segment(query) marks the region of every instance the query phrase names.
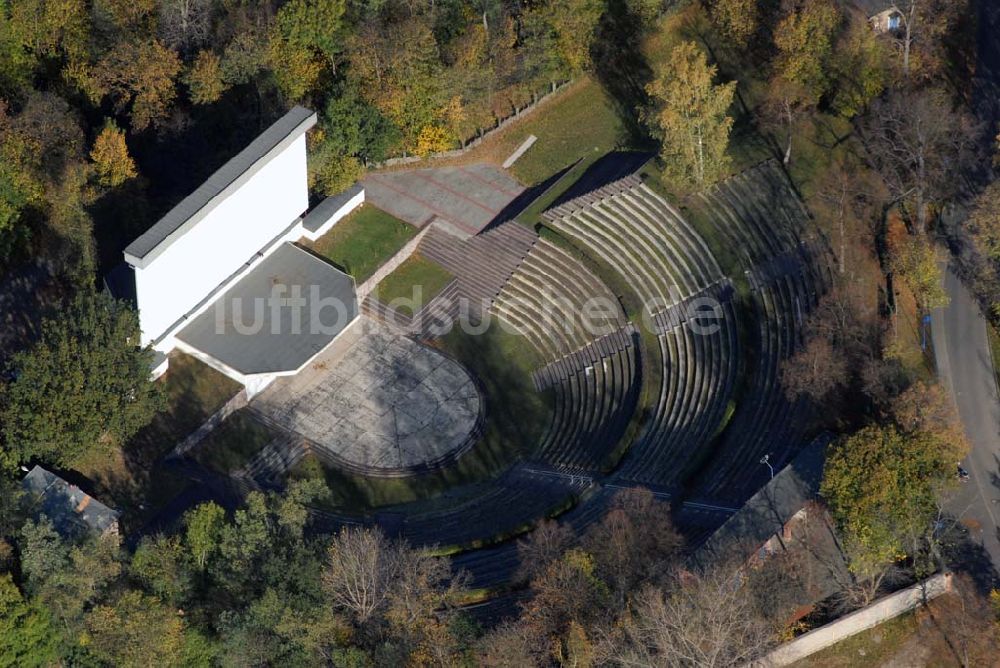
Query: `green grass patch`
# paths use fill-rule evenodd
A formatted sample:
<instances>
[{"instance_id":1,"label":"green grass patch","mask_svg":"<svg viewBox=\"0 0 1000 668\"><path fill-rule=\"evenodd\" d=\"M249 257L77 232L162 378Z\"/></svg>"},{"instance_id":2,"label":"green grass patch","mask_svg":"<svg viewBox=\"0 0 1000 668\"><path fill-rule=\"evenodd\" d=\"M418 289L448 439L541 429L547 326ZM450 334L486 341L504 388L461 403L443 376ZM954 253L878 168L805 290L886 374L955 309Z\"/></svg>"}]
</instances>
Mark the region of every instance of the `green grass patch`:
<instances>
[{"instance_id":1,"label":"green grass patch","mask_svg":"<svg viewBox=\"0 0 1000 668\"><path fill-rule=\"evenodd\" d=\"M995 377L999 388L1000 386L1000 369L998 369L998 363L1000 363L1000 331L998 331L996 325L988 321L988 336Z\"/></svg>"},{"instance_id":2,"label":"green grass patch","mask_svg":"<svg viewBox=\"0 0 1000 668\"><path fill-rule=\"evenodd\" d=\"M621 145L626 139L628 133L613 103L601 86L588 76L569 86L503 135L496 148L499 155L509 155L532 134L538 139L510 170L524 184L533 185L539 183L581 159L592 161Z\"/></svg>"},{"instance_id":3,"label":"green grass patch","mask_svg":"<svg viewBox=\"0 0 1000 668\"><path fill-rule=\"evenodd\" d=\"M369 278L384 263L418 233L416 228L369 204L365 204L337 224L325 235L310 245L311 249L351 275L360 283Z\"/></svg>"},{"instance_id":4,"label":"green grass patch","mask_svg":"<svg viewBox=\"0 0 1000 668\"><path fill-rule=\"evenodd\" d=\"M276 436L272 430L257 420L247 410L241 410L230 416L207 436L195 449L193 454L195 459L204 466L225 474L240 468Z\"/></svg>"},{"instance_id":5,"label":"green grass patch","mask_svg":"<svg viewBox=\"0 0 1000 668\"><path fill-rule=\"evenodd\" d=\"M536 449L551 418L552 406L551 393L537 393L529 375L542 362L531 346L525 344L523 337L506 331L494 321L481 335L466 334L457 328L436 342L439 348L469 369L480 381L485 396L486 426L482 439L452 465L433 472L401 478L382 478L357 475L326 467L309 458L300 463L291 474L297 478L323 474L332 493L329 503L331 507L352 512L365 512L376 507L427 500L449 490L448 504L455 503L455 497L462 494L462 486L470 487L465 492L472 495L475 484L493 478Z\"/></svg>"},{"instance_id":6,"label":"green grass patch","mask_svg":"<svg viewBox=\"0 0 1000 668\"><path fill-rule=\"evenodd\" d=\"M455 277L441 266L415 253L378 284L375 294L380 301L411 317L438 294Z\"/></svg>"}]
</instances>

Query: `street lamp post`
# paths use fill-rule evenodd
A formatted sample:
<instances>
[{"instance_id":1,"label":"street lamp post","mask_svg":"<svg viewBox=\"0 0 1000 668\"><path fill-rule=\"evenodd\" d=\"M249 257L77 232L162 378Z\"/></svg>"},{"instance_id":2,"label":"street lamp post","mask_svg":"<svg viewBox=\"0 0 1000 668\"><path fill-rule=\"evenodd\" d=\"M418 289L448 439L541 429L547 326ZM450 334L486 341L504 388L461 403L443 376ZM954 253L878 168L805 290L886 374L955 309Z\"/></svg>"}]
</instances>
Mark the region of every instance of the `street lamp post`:
<instances>
[{"instance_id":1,"label":"street lamp post","mask_svg":"<svg viewBox=\"0 0 1000 668\"><path fill-rule=\"evenodd\" d=\"M771 479L775 478L774 477L774 470L769 460L769 454L765 454L760 460L760 464L765 464L769 468Z\"/></svg>"}]
</instances>

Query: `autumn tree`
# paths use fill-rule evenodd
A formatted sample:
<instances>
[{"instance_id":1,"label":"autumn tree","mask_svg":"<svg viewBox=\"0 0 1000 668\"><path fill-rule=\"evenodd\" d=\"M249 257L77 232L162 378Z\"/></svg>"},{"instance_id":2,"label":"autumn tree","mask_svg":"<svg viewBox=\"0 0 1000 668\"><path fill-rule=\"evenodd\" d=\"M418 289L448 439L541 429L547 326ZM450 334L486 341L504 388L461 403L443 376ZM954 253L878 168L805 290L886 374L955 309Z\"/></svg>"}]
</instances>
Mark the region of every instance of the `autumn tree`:
<instances>
[{"instance_id":1,"label":"autumn tree","mask_svg":"<svg viewBox=\"0 0 1000 668\"><path fill-rule=\"evenodd\" d=\"M760 21L760 9L756 0L715 0L709 4L710 15L714 24L722 34L739 49L746 49L750 44L751 39L758 33Z\"/></svg>"},{"instance_id":2,"label":"autumn tree","mask_svg":"<svg viewBox=\"0 0 1000 668\"><path fill-rule=\"evenodd\" d=\"M552 520L544 520L529 534L524 538L518 541L517 548L519 563L518 580L530 580L545 571L549 565L561 557L564 552L573 544L575 537L570 527Z\"/></svg>"},{"instance_id":3,"label":"autumn tree","mask_svg":"<svg viewBox=\"0 0 1000 668\"><path fill-rule=\"evenodd\" d=\"M329 547L327 567L322 576L324 589L335 606L351 615L359 626L367 623L388 606L392 587L401 567L399 547L387 539L380 531L347 527L336 536Z\"/></svg>"},{"instance_id":4,"label":"autumn tree","mask_svg":"<svg viewBox=\"0 0 1000 668\"><path fill-rule=\"evenodd\" d=\"M982 255L994 262L1000 262L1000 181L993 181L977 197L968 217L968 227L976 247Z\"/></svg>"},{"instance_id":5,"label":"autumn tree","mask_svg":"<svg viewBox=\"0 0 1000 668\"><path fill-rule=\"evenodd\" d=\"M599 618L608 608L610 593L606 583L597 575L594 557L582 550L573 547L531 582L532 597L523 607L522 618L536 638L545 646L552 646L552 642L564 636L573 622L587 626Z\"/></svg>"},{"instance_id":6,"label":"autumn tree","mask_svg":"<svg viewBox=\"0 0 1000 668\"><path fill-rule=\"evenodd\" d=\"M128 112L131 129L137 132L164 121L170 112L176 96L175 81L181 70L181 62L177 54L157 40L145 41L128 41L106 52L95 68L94 78L99 91L111 97L118 112Z\"/></svg>"},{"instance_id":7,"label":"autumn tree","mask_svg":"<svg viewBox=\"0 0 1000 668\"><path fill-rule=\"evenodd\" d=\"M830 70L835 79L831 104L838 113L847 118L853 118L864 112L873 100L881 94L889 83L890 49L860 14L850 13L844 30L835 45Z\"/></svg>"},{"instance_id":8,"label":"autumn tree","mask_svg":"<svg viewBox=\"0 0 1000 668\"><path fill-rule=\"evenodd\" d=\"M90 157L96 168L99 184L112 188L117 187L137 175L135 164L128 152L124 134L113 122L109 121L97 137L90 153Z\"/></svg>"},{"instance_id":9,"label":"autumn tree","mask_svg":"<svg viewBox=\"0 0 1000 668\"><path fill-rule=\"evenodd\" d=\"M872 425L842 439L829 449L821 489L844 540L851 571L862 581L877 581L884 577L892 565L908 556L915 556L929 535L938 510L937 495L954 478L955 464L964 455L959 446L933 432L923 431L902 432L894 426Z\"/></svg>"},{"instance_id":10,"label":"autumn tree","mask_svg":"<svg viewBox=\"0 0 1000 668\"><path fill-rule=\"evenodd\" d=\"M733 120L727 113L733 99L736 83L714 84L717 67L708 64L705 54L692 42L683 42L674 49L661 75L646 88L658 106L652 117L661 136L661 156L667 174L677 180L698 186L706 185L724 174L730 162L726 152Z\"/></svg>"},{"instance_id":11,"label":"autumn tree","mask_svg":"<svg viewBox=\"0 0 1000 668\"><path fill-rule=\"evenodd\" d=\"M76 629L81 623L85 610L103 597L122 572L119 539L117 535L86 536L77 544L72 544L58 535L50 521L44 517L38 522L29 521L22 527L19 538L21 565L26 581L26 592L35 600L46 607L63 628L69 630Z\"/></svg>"},{"instance_id":12,"label":"autumn tree","mask_svg":"<svg viewBox=\"0 0 1000 668\"><path fill-rule=\"evenodd\" d=\"M601 0L555 0L538 5L534 10L549 33L550 40L550 56L561 64L561 69L564 75L575 75L589 68L591 64L590 48L596 34L599 22L605 10L605 3Z\"/></svg>"},{"instance_id":13,"label":"autumn tree","mask_svg":"<svg viewBox=\"0 0 1000 668\"><path fill-rule=\"evenodd\" d=\"M185 542L190 552L196 566L200 571L205 569L211 556L218 551L222 530L225 520L225 511L215 503L209 502L201 504L190 510L184 515L185 535Z\"/></svg>"},{"instance_id":14,"label":"autumn tree","mask_svg":"<svg viewBox=\"0 0 1000 668\"><path fill-rule=\"evenodd\" d=\"M791 159L793 133L796 119L801 112L816 107L829 85L828 65L833 49L833 40L840 18L838 10L831 0L801 0L793 5L774 29L774 41L778 51L774 65L774 73L771 80L767 108L769 115L780 120L786 131L784 163L788 164Z\"/></svg>"},{"instance_id":15,"label":"autumn tree","mask_svg":"<svg viewBox=\"0 0 1000 668\"><path fill-rule=\"evenodd\" d=\"M284 42L294 47L314 50L320 53L332 64L341 47L343 19L346 8L346 0L292 0L282 5L276 16L276 22Z\"/></svg>"},{"instance_id":16,"label":"autumn tree","mask_svg":"<svg viewBox=\"0 0 1000 668\"><path fill-rule=\"evenodd\" d=\"M956 183L956 176L972 157L973 138L977 135L974 121L967 115L955 109L944 93L933 88L918 91L898 90L873 104L861 127L868 160L886 185L892 201L900 205L917 234L922 234L927 230L928 208L952 192Z\"/></svg>"},{"instance_id":17,"label":"autumn tree","mask_svg":"<svg viewBox=\"0 0 1000 668\"><path fill-rule=\"evenodd\" d=\"M967 450L969 446L955 404L946 390L937 382L916 381L892 400L888 408L889 414L902 433L929 433L944 442L953 444L953 448L959 451Z\"/></svg>"},{"instance_id":18,"label":"autumn tree","mask_svg":"<svg viewBox=\"0 0 1000 668\"><path fill-rule=\"evenodd\" d=\"M137 591L126 591L111 605L98 605L88 613L85 620L87 649L95 656L108 664L125 668L139 668L151 665L164 666L182 666L185 623L177 611L164 606L156 597L147 596Z\"/></svg>"},{"instance_id":19,"label":"autumn tree","mask_svg":"<svg viewBox=\"0 0 1000 668\"><path fill-rule=\"evenodd\" d=\"M751 664L764 655L774 642L774 630L755 607L753 592L736 569L723 565L708 572L679 575L668 590L648 586L637 595L633 610L627 612L620 621L620 632L602 652L622 665L686 665L717 667Z\"/></svg>"},{"instance_id":20,"label":"autumn tree","mask_svg":"<svg viewBox=\"0 0 1000 668\"><path fill-rule=\"evenodd\" d=\"M211 33L212 14L214 9L212 0L158 0L158 29L160 37L167 48L186 53L206 43Z\"/></svg>"},{"instance_id":21,"label":"autumn tree","mask_svg":"<svg viewBox=\"0 0 1000 668\"><path fill-rule=\"evenodd\" d=\"M902 280L913 294L921 311L926 313L935 308L946 306L950 300L943 284L943 275L933 246L927 239L916 236L899 237L889 248L889 264L894 276Z\"/></svg>"},{"instance_id":22,"label":"autumn tree","mask_svg":"<svg viewBox=\"0 0 1000 668\"><path fill-rule=\"evenodd\" d=\"M191 556L184 546L180 536L169 536L157 535L150 537L144 537L137 547L129 568L130 575L144 585L150 592L169 605L179 605L190 595L193 585Z\"/></svg>"},{"instance_id":23,"label":"autumn tree","mask_svg":"<svg viewBox=\"0 0 1000 668\"><path fill-rule=\"evenodd\" d=\"M895 32L893 36L897 44L904 76L911 77L914 69L919 69L921 78L929 78L939 73L947 59L945 51L944 39L958 16L963 4L957 0L901 0L895 4L899 11L901 26Z\"/></svg>"},{"instance_id":24,"label":"autumn tree","mask_svg":"<svg viewBox=\"0 0 1000 668\"><path fill-rule=\"evenodd\" d=\"M0 393L0 419L5 447L23 461L35 458L67 467L94 453L107 453L118 447L149 422L162 403L161 391L149 378L151 352L136 346L140 336L137 316L133 310L103 293L93 294L83 292L56 318L43 322L41 338L33 347L16 355L13 360L14 380Z\"/></svg>"},{"instance_id":25,"label":"autumn tree","mask_svg":"<svg viewBox=\"0 0 1000 668\"><path fill-rule=\"evenodd\" d=\"M682 539L672 526L668 504L655 498L650 490L639 486L617 492L608 511L601 520L587 531L580 545L594 558L595 572L608 587L617 604L623 605L627 597L643 583L654 584L667 573L681 546Z\"/></svg>"},{"instance_id":26,"label":"autumn tree","mask_svg":"<svg viewBox=\"0 0 1000 668\"><path fill-rule=\"evenodd\" d=\"M821 336L812 336L789 358L782 362L781 371L782 385L789 399L794 400L801 396L805 396L816 402L822 402L836 389L844 387L849 379L848 361L844 355L836 349L829 339Z\"/></svg>"},{"instance_id":27,"label":"autumn tree","mask_svg":"<svg viewBox=\"0 0 1000 668\"><path fill-rule=\"evenodd\" d=\"M48 611L25 600L15 584L10 573L0 575L0 665L6 666L53 665L57 664L59 632L53 625Z\"/></svg>"},{"instance_id":28,"label":"autumn tree","mask_svg":"<svg viewBox=\"0 0 1000 668\"><path fill-rule=\"evenodd\" d=\"M195 104L210 104L220 99L227 87L223 79L223 72L220 58L212 51L204 50L199 52L184 76L184 81L188 88L191 101Z\"/></svg>"}]
</instances>

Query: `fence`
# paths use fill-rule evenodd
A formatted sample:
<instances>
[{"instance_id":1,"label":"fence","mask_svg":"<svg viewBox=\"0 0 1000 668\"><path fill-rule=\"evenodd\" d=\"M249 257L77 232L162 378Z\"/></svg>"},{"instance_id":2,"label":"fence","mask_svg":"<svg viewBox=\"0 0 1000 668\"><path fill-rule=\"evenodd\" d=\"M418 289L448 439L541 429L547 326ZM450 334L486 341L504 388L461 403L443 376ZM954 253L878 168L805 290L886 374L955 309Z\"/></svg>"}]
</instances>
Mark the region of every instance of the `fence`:
<instances>
[{"instance_id":1,"label":"fence","mask_svg":"<svg viewBox=\"0 0 1000 668\"><path fill-rule=\"evenodd\" d=\"M520 108L515 108L513 113L505 118L498 121L494 127L489 130L481 132L475 137L464 144L461 148L432 153L426 156L404 156L388 159L370 166L375 169L387 167L411 164L431 159L455 158L461 156L517 120L524 114L529 112L550 99L571 84L572 79L561 83L553 83L550 91L538 97L533 101Z\"/></svg>"},{"instance_id":2,"label":"fence","mask_svg":"<svg viewBox=\"0 0 1000 668\"><path fill-rule=\"evenodd\" d=\"M925 602L950 591L952 574L942 573L878 600L867 607L845 616L833 622L813 630L777 648L756 665L762 668L775 668L789 665L838 642L913 609Z\"/></svg>"}]
</instances>

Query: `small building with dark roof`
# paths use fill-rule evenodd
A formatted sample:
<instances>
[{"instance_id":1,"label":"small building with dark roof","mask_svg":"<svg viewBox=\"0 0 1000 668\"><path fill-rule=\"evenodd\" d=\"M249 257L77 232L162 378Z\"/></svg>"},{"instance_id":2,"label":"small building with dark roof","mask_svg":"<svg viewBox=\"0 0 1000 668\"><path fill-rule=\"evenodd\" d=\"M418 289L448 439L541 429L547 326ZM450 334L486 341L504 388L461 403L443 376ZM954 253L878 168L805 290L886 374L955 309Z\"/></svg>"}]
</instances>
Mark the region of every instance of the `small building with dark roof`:
<instances>
[{"instance_id":1,"label":"small building with dark roof","mask_svg":"<svg viewBox=\"0 0 1000 668\"><path fill-rule=\"evenodd\" d=\"M903 15L896 3L891 0L852 0L853 5L865 15L873 29L879 33L893 32L902 28Z\"/></svg>"},{"instance_id":2,"label":"small building with dark roof","mask_svg":"<svg viewBox=\"0 0 1000 668\"><path fill-rule=\"evenodd\" d=\"M40 466L36 466L23 478L22 485L30 513L37 520L43 515L49 519L58 533L67 538L77 537L89 532L101 535L110 533L117 534L120 513L95 499L76 486Z\"/></svg>"},{"instance_id":3,"label":"small building with dark roof","mask_svg":"<svg viewBox=\"0 0 1000 668\"><path fill-rule=\"evenodd\" d=\"M780 471L702 544L692 555L692 565L698 568L738 564L750 569L777 555L793 556L798 564L794 579L790 573L785 585L790 589L788 593L799 604L799 615L804 614L815 604L834 594L841 585L850 579L846 562L825 507L818 500L829 436L824 434L804 448L789 465Z\"/></svg>"}]
</instances>

